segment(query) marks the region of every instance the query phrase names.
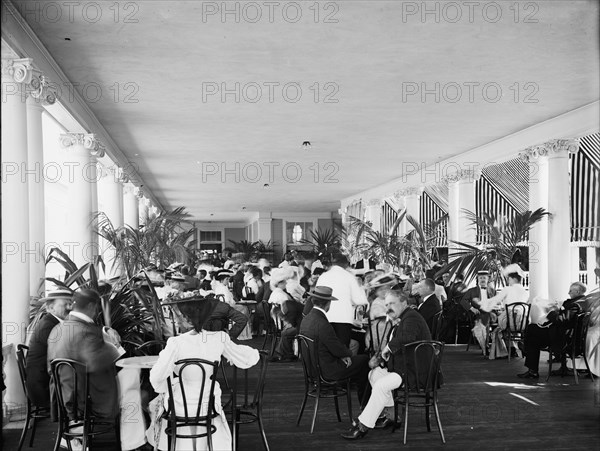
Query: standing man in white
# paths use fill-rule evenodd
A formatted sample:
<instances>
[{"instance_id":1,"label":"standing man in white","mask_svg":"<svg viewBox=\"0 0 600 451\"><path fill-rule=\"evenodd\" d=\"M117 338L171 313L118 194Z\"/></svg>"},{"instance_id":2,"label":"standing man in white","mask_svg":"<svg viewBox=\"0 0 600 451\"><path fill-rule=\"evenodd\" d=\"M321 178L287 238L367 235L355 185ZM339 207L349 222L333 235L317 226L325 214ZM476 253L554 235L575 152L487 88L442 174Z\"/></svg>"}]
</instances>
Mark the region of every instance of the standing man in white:
<instances>
[{"instance_id":1,"label":"standing man in white","mask_svg":"<svg viewBox=\"0 0 600 451\"><path fill-rule=\"evenodd\" d=\"M339 254L334 256L331 268L320 276L316 284L318 286L326 286L332 288L332 295L340 301L331 304L330 310L327 313L327 317L334 329L337 337L348 347L350 343L352 330L356 307L368 303L365 292L359 285L354 275L347 270L349 266L349 260L345 255Z\"/></svg>"}]
</instances>

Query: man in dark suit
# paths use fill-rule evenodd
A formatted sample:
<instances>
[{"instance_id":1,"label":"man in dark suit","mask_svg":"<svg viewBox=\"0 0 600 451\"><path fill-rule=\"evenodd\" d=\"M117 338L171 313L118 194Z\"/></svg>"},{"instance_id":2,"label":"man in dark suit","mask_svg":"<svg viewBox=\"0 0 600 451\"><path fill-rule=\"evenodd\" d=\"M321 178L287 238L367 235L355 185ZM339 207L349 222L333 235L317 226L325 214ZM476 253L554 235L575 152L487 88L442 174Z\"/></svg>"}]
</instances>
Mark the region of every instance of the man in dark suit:
<instances>
[{"instance_id":1,"label":"man in dark suit","mask_svg":"<svg viewBox=\"0 0 600 451\"><path fill-rule=\"evenodd\" d=\"M428 326L422 316L408 305L408 297L406 293L399 291L390 291L385 298L388 317L396 324L390 336L390 341L380 355L376 355L368 362L372 370L369 375L372 387L372 392L368 402L358 419L350 430L341 436L346 439L353 440L363 438L371 428L385 428L393 424L392 416L393 412L393 390L401 387L404 362L406 358L409 383L414 383L416 379L415 368L410 364L413 360L412 356L405 356L403 345L416 341L432 339ZM426 370L428 359L419 366ZM426 374L420 374L420 380L426 379ZM385 409L386 417L379 417Z\"/></svg>"},{"instance_id":2,"label":"man in dark suit","mask_svg":"<svg viewBox=\"0 0 600 451\"><path fill-rule=\"evenodd\" d=\"M46 312L35 326L29 344L29 350L26 357L27 391L31 402L35 405L41 407L50 407L50 376L48 372L47 362L48 346L48 339L53 328L67 317L71 308L72 297L73 293L67 289L59 289L48 293L46 297L40 299L40 302L45 302Z\"/></svg>"},{"instance_id":3,"label":"man in dark suit","mask_svg":"<svg viewBox=\"0 0 600 451\"><path fill-rule=\"evenodd\" d=\"M421 302L417 308L417 310L424 318L429 328L430 332L433 332L433 322L436 314L441 311L441 302L434 293L435 289L435 284L433 280L429 278L427 278L418 283L415 289L416 293L420 295L421 299Z\"/></svg>"},{"instance_id":4,"label":"man in dark suit","mask_svg":"<svg viewBox=\"0 0 600 451\"><path fill-rule=\"evenodd\" d=\"M89 375L89 392L91 400L92 414L99 419L115 422L119 409L116 370L114 363L121 355L117 348L119 344L118 334L112 329L106 328L106 343L103 337L103 329L95 323L94 319L101 310L100 297L96 291L85 289L76 292L73 296L72 310L66 320L56 326L52 331L48 341L48 362L60 358L72 359L85 364ZM71 399L74 387L70 373L65 368L61 388L65 400ZM75 406L66 401L68 414L72 417ZM83 410L83 396L78 396L79 410ZM78 379L82 381L86 374L80 374Z\"/></svg>"},{"instance_id":5,"label":"man in dark suit","mask_svg":"<svg viewBox=\"0 0 600 451\"><path fill-rule=\"evenodd\" d=\"M352 356L350 349L343 344L337 336L326 315L332 301L337 302L336 298L332 296L332 288L324 286L316 286L310 294L314 306L302 321L300 328L300 334L314 340L318 340L318 347L317 352L320 365L324 378L331 380L343 379L348 377L357 382L359 398L362 402L368 383L368 376L369 368L367 355Z\"/></svg>"},{"instance_id":6,"label":"man in dark suit","mask_svg":"<svg viewBox=\"0 0 600 451\"><path fill-rule=\"evenodd\" d=\"M496 290L489 285L490 276L488 271L479 271L477 275L477 286L469 289L464 294L461 301L461 304L465 310L472 312L476 319L480 319L483 325L486 326L489 324L491 317L491 313L479 310L481 301L486 300L496 295Z\"/></svg>"},{"instance_id":7,"label":"man in dark suit","mask_svg":"<svg viewBox=\"0 0 600 451\"><path fill-rule=\"evenodd\" d=\"M582 312L582 307L579 302L583 297L587 288L583 283L575 282L571 284L568 292L569 298L563 302L561 308L549 312L547 316L547 322L541 325L535 324L528 325L525 334L525 365L528 369L526 372L516 375L521 378L532 379L539 378L538 368L539 364L540 350L548 346L552 349L553 353L561 358L561 368L552 372L555 375L564 375L567 371L566 362L566 358L563 354L564 348L568 338L568 331L574 329L577 315Z\"/></svg>"}]
</instances>

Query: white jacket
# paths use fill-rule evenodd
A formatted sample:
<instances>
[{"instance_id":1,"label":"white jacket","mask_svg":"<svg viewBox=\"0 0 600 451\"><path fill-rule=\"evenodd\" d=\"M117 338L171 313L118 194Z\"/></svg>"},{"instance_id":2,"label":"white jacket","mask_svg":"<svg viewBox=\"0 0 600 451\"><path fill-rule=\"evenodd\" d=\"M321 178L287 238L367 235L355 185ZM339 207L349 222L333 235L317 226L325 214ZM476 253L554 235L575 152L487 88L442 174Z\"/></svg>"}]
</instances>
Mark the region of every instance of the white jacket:
<instances>
[{"instance_id":1,"label":"white jacket","mask_svg":"<svg viewBox=\"0 0 600 451\"><path fill-rule=\"evenodd\" d=\"M332 288L332 296L339 300L332 301L327 317L330 323L348 323L352 324L354 321L355 307L359 305L366 305L368 302L365 292L359 285L354 275L339 266L335 265L326 272L321 275L317 281L316 286L326 286Z\"/></svg>"}]
</instances>

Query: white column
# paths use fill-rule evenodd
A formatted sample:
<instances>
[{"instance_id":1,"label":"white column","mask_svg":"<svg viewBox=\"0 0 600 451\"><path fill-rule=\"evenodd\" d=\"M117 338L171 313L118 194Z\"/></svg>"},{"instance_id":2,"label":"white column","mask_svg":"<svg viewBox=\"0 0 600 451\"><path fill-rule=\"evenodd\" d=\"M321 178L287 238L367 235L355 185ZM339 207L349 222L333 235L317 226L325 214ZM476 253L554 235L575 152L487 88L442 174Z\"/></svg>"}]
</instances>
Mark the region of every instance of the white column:
<instances>
[{"instance_id":1,"label":"white column","mask_svg":"<svg viewBox=\"0 0 600 451\"><path fill-rule=\"evenodd\" d=\"M28 186L24 171L27 167L27 138L26 85L32 81L32 59L2 59L1 68L2 124L1 128L2 150L2 200L1 204L2 226L2 346L13 345L15 349L10 353L4 368L6 376L5 381L7 388L3 400L9 410L24 406L25 399L20 380L14 352L17 344L25 343L29 312L30 279L29 274L29 229Z\"/></svg>"},{"instance_id":2,"label":"white column","mask_svg":"<svg viewBox=\"0 0 600 451\"><path fill-rule=\"evenodd\" d=\"M147 218L149 214L149 199L145 197L142 190L140 189L138 193L139 203L138 208L139 206L139 224L141 225L145 225Z\"/></svg>"},{"instance_id":3,"label":"white column","mask_svg":"<svg viewBox=\"0 0 600 451\"><path fill-rule=\"evenodd\" d=\"M447 182L449 187L449 224L448 239L472 245L476 245L476 229L466 215L466 211L475 212L475 181L479 176L478 172L471 170L461 170L445 178L445 182ZM449 248L452 249L453 245L449 242Z\"/></svg>"},{"instance_id":4,"label":"white column","mask_svg":"<svg viewBox=\"0 0 600 451\"><path fill-rule=\"evenodd\" d=\"M401 214L406 208L406 199L404 194L404 190L400 190L395 192L393 196L398 206L398 213ZM407 222L405 218L398 226L397 232L399 236L404 236L407 232Z\"/></svg>"},{"instance_id":5,"label":"white column","mask_svg":"<svg viewBox=\"0 0 600 451\"><path fill-rule=\"evenodd\" d=\"M114 165L107 166L103 165L98 165L98 169L101 173L98 182L98 201L101 206L101 211L110 222L114 230L121 228L124 224L123 201L123 187L121 180L123 175L121 169ZM112 244L101 238L100 241L100 247L105 265L105 277L110 278L117 277L122 274L121 267L117 264L115 250Z\"/></svg>"},{"instance_id":6,"label":"white column","mask_svg":"<svg viewBox=\"0 0 600 451\"><path fill-rule=\"evenodd\" d=\"M596 247L586 247L586 265L587 263L586 269L587 273L588 285L587 283L588 293L594 289L598 288L598 284L596 281L596 276L594 271L598 266L596 259Z\"/></svg>"},{"instance_id":7,"label":"white column","mask_svg":"<svg viewBox=\"0 0 600 451\"><path fill-rule=\"evenodd\" d=\"M450 255L456 247L451 241L459 241L458 224L459 214L460 212L458 183L452 183L448 183L449 197L448 220L448 230L447 235L449 251Z\"/></svg>"},{"instance_id":8,"label":"white column","mask_svg":"<svg viewBox=\"0 0 600 451\"><path fill-rule=\"evenodd\" d=\"M535 224L530 231L528 244L529 250L529 285L530 299L537 297L548 300L548 218L546 215L542 220ZM519 154L520 158L527 160L536 170L530 170L529 191L529 210L534 211L541 207L548 211L548 187L549 183L548 162L544 149L538 146L534 146Z\"/></svg>"},{"instance_id":9,"label":"white column","mask_svg":"<svg viewBox=\"0 0 600 451\"><path fill-rule=\"evenodd\" d=\"M36 73L31 83L39 88L31 91L26 101L27 119L27 128L28 166L29 172L28 182L29 198L29 240L31 253L30 258L30 296L38 296L43 290L42 281L45 275L45 211L44 180L42 176L44 167L42 115L45 110L43 105L50 105L56 102L56 96L48 87L47 82L43 76Z\"/></svg>"},{"instance_id":10,"label":"white column","mask_svg":"<svg viewBox=\"0 0 600 451\"><path fill-rule=\"evenodd\" d=\"M365 215L366 213L366 220L372 223L371 227L374 231L381 232L381 199L372 199L367 202L366 210Z\"/></svg>"},{"instance_id":11,"label":"white column","mask_svg":"<svg viewBox=\"0 0 600 451\"><path fill-rule=\"evenodd\" d=\"M569 154L578 150L578 140L554 140L544 144L548 154L549 185L548 190L548 209L550 216L548 231L549 244L548 251L549 271L549 295L551 299L564 299L567 294L571 281L570 258L570 210L569 197L570 191L569 168Z\"/></svg>"},{"instance_id":12,"label":"white column","mask_svg":"<svg viewBox=\"0 0 600 451\"><path fill-rule=\"evenodd\" d=\"M104 156L104 149L102 145L93 134L70 133L60 135L60 144L69 154L68 161L74 170L69 170L68 193L70 201L69 220L70 228L69 233L70 241L65 244L69 247L65 250L69 253L70 258L76 263L78 267L88 262L97 253L92 225L94 202L92 197L97 179L96 158Z\"/></svg>"},{"instance_id":13,"label":"white column","mask_svg":"<svg viewBox=\"0 0 600 451\"><path fill-rule=\"evenodd\" d=\"M138 198L136 194L136 190L135 186L130 183L126 183L123 188L124 197L123 198L124 220L124 224L133 228L137 230L139 225L139 215Z\"/></svg>"},{"instance_id":14,"label":"white column","mask_svg":"<svg viewBox=\"0 0 600 451\"><path fill-rule=\"evenodd\" d=\"M424 187L410 187L399 191L398 195L403 198L403 203L406 209L407 216L409 215L415 219L418 223L420 220L420 198L424 190ZM410 224L406 218L404 221L403 234L407 233L414 229Z\"/></svg>"},{"instance_id":15,"label":"white column","mask_svg":"<svg viewBox=\"0 0 600 451\"><path fill-rule=\"evenodd\" d=\"M272 219L269 217L259 217L258 222L258 239L266 243L272 240L271 228L272 224Z\"/></svg>"}]
</instances>

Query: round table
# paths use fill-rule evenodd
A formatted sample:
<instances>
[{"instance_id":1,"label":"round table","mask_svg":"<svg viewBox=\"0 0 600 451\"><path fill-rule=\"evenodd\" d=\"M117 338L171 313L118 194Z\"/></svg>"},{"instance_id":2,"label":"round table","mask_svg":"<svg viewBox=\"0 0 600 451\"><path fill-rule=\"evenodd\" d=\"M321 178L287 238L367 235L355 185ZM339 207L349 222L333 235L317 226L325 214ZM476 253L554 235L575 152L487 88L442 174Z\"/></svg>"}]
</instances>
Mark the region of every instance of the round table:
<instances>
[{"instance_id":1,"label":"round table","mask_svg":"<svg viewBox=\"0 0 600 451\"><path fill-rule=\"evenodd\" d=\"M128 368L151 369L158 360L158 356L135 356L137 357L132 357L121 359L115 362L115 365L124 368Z\"/></svg>"}]
</instances>

